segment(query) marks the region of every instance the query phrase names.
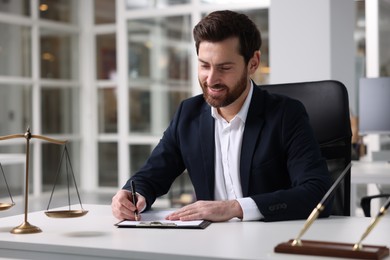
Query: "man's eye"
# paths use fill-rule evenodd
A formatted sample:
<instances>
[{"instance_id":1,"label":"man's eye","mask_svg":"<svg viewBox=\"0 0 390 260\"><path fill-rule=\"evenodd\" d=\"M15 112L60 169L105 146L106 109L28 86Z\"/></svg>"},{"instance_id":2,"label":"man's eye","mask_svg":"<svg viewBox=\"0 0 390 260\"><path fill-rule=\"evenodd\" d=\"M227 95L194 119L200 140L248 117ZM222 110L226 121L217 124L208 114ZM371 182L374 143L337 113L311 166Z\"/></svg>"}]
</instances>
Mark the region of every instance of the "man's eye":
<instances>
[{"instance_id":1,"label":"man's eye","mask_svg":"<svg viewBox=\"0 0 390 260\"><path fill-rule=\"evenodd\" d=\"M224 71L230 70L232 68L230 67L221 67L220 69Z\"/></svg>"}]
</instances>

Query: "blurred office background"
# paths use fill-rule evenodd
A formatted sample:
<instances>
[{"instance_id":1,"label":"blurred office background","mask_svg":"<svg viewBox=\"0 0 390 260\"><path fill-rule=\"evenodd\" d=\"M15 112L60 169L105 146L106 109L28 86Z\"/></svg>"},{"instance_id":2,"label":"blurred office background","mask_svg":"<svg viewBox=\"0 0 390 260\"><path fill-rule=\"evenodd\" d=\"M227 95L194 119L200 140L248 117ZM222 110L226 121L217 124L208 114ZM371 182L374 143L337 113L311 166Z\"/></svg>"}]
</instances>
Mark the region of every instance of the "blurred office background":
<instances>
[{"instance_id":1,"label":"blurred office background","mask_svg":"<svg viewBox=\"0 0 390 260\"><path fill-rule=\"evenodd\" d=\"M228 0L0 0L0 136L24 133L29 126L33 134L69 141L67 145L78 187L87 198L89 193L104 194L106 202L144 162L160 138L181 100L200 93L196 75L196 55L192 38L192 27L208 12L219 9L231 9L246 13L258 25L263 37L261 66L253 79L259 84L330 79L340 80L348 87L352 117L357 117L358 84L361 77L390 77L390 0ZM30 192L32 198L39 198L51 193L64 147L32 138L30 148ZM15 157L7 163L1 161L12 195L18 197L24 193L24 157L26 142L23 138L0 141L0 153ZM177 180L166 198L170 202L177 202L182 193L192 193L185 174ZM0 172L0 197L8 197L2 176ZM68 179L65 174L59 178L59 189L66 189Z\"/></svg>"}]
</instances>

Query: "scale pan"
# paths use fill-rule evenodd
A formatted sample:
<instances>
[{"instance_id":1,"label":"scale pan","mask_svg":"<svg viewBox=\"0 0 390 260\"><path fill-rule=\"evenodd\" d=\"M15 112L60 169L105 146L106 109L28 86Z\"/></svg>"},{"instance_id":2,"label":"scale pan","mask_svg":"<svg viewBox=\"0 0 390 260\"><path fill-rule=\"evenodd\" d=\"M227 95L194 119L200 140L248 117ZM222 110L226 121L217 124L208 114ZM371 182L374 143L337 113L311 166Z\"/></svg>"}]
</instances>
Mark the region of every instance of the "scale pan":
<instances>
[{"instance_id":1,"label":"scale pan","mask_svg":"<svg viewBox=\"0 0 390 260\"><path fill-rule=\"evenodd\" d=\"M14 203L0 203L0 211L6 210L14 206L16 204Z\"/></svg>"},{"instance_id":2,"label":"scale pan","mask_svg":"<svg viewBox=\"0 0 390 260\"><path fill-rule=\"evenodd\" d=\"M57 218L71 218L80 217L85 215L89 212L86 210L61 210L57 211L46 211L45 213L48 217Z\"/></svg>"}]
</instances>

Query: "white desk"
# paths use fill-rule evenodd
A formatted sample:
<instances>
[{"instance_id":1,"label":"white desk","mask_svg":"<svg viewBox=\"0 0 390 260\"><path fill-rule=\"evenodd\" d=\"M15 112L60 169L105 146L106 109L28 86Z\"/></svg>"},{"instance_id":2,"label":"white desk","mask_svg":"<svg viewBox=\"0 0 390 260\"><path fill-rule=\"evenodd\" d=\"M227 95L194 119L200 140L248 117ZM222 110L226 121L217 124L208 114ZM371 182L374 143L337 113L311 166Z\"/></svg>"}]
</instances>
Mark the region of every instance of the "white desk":
<instances>
[{"instance_id":1,"label":"white desk","mask_svg":"<svg viewBox=\"0 0 390 260\"><path fill-rule=\"evenodd\" d=\"M385 184L390 185L390 163L386 162L370 162L352 161L351 178L351 213L353 216L356 211L357 199L357 185L360 184L367 184L365 185L374 184ZM367 195L373 195L370 191Z\"/></svg>"},{"instance_id":2,"label":"white desk","mask_svg":"<svg viewBox=\"0 0 390 260\"><path fill-rule=\"evenodd\" d=\"M177 260L188 259L192 260L213 259L314 259L317 257L274 253L274 246L295 237L303 226L304 221L290 221L266 223L262 222L242 222L214 223L203 230L143 229L122 229L112 226L117 221L112 217L110 205L84 205L84 208L90 212L83 217L78 218L60 219L49 218L42 212L30 213L28 219L31 224L40 227L44 232L35 234L21 234L17 235L9 233L12 228L19 225L23 220L23 215L8 217L0 219L0 257L28 259L132 259ZM352 243L356 242L370 222L370 218L356 217L337 217L330 219L320 219L316 221L302 239L333 241ZM390 247L390 218L384 218L367 238L364 244L382 245ZM335 259L319 257L316 259Z\"/></svg>"}]
</instances>

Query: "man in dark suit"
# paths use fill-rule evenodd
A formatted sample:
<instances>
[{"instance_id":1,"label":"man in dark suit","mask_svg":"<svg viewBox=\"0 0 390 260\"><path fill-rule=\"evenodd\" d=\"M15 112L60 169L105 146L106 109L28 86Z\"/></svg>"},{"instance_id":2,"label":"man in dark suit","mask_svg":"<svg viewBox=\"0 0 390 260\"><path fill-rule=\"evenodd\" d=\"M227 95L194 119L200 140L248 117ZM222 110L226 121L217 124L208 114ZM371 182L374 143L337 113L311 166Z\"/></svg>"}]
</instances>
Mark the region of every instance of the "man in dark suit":
<instances>
[{"instance_id":1,"label":"man in dark suit","mask_svg":"<svg viewBox=\"0 0 390 260\"><path fill-rule=\"evenodd\" d=\"M113 198L112 203L113 215L119 219L134 219L134 210L142 211L150 208L156 198L167 193L175 178L187 170L195 190L197 201L181 208L166 217L171 220L184 220L205 219L213 221L226 221L231 219L272 221L307 218L332 184L325 161L322 157L309 122L304 106L298 101L282 96L270 94L254 84L250 77L259 68L261 39L260 33L253 22L245 15L229 11L217 11L208 15L197 24L193 31L198 57L198 78L203 94L188 99L182 102L169 126L158 144L143 167L135 174ZM138 201L135 206L129 195L131 179L136 184ZM329 216L329 207L322 213Z\"/></svg>"}]
</instances>

